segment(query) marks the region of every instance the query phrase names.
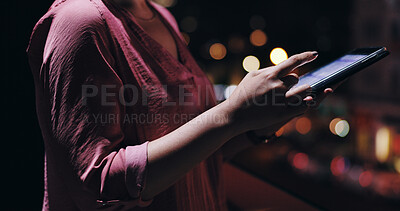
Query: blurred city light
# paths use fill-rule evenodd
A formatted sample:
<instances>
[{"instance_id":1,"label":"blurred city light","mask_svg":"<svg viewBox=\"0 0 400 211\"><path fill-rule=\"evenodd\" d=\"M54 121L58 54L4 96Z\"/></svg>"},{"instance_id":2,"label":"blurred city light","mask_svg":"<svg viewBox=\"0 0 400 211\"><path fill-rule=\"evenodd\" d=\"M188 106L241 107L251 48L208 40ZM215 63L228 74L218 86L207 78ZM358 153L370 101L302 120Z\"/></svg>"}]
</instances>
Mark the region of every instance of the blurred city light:
<instances>
[{"instance_id":1,"label":"blurred city light","mask_svg":"<svg viewBox=\"0 0 400 211\"><path fill-rule=\"evenodd\" d=\"M296 129L299 133L304 135L308 133L311 129L311 123L310 119L309 119L306 117L302 117L297 120L295 125Z\"/></svg>"},{"instance_id":2,"label":"blurred city light","mask_svg":"<svg viewBox=\"0 0 400 211\"><path fill-rule=\"evenodd\" d=\"M304 169L308 166L309 160L308 155L304 153L298 153L294 155L293 160L293 166L298 169Z\"/></svg>"},{"instance_id":3,"label":"blurred city light","mask_svg":"<svg viewBox=\"0 0 400 211\"><path fill-rule=\"evenodd\" d=\"M278 131L275 132L275 136L278 137L282 136L284 132L285 127L281 127Z\"/></svg>"},{"instance_id":4,"label":"blurred city light","mask_svg":"<svg viewBox=\"0 0 400 211\"><path fill-rule=\"evenodd\" d=\"M285 50L281 48L275 48L271 51L270 55L270 59L272 63L276 65L282 62L287 59L288 59L288 56Z\"/></svg>"},{"instance_id":5,"label":"blurred city light","mask_svg":"<svg viewBox=\"0 0 400 211\"><path fill-rule=\"evenodd\" d=\"M377 131L375 141L375 153L376 157L379 162L384 162L388 159L389 155L390 145L390 130L386 127L382 127Z\"/></svg>"},{"instance_id":6,"label":"blurred city light","mask_svg":"<svg viewBox=\"0 0 400 211\"><path fill-rule=\"evenodd\" d=\"M186 32L190 33L195 31L197 28L197 22L196 18L191 16L188 16L184 18L180 21L180 26L183 31Z\"/></svg>"},{"instance_id":7,"label":"blurred city light","mask_svg":"<svg viewBox=\"0 0 400 211\"><path fill-rule=\"evenodd\" d=\"M359 183L362 187L366 187L370 185L372 182L373 176L371 172L369 171L365 171L361 173L359 177Z\"/></svg>"},{"instance_id":8,"label":"blurred city light","mask_svg":"<svg viewBox=\"0 0 400 211\"><path fill-rule=\"evenodd\" d=\"M359 182L359 178L361 174L363 171L362 167L361 167L357 165L353 165L355 166L351 166L353 167L349 169L349 171L347 175L350 180L354 182Z\"/></svg>"},{"instance_id":9,"label":"blurred city light","mask_svg":"<svg viewBox=\"0 0 400 211\"><path fill-rule=\"evenodd\" d=\"M224 94L226 87L225 85L221 84L214 84L214 86L213 86L217 102L218 101L223 101L225 98Z\"/></svg>"},{"instance_id":10,"label":"blurred city light","mask_svg":"<svg viewBox=\"0 0 400 211\"><path fill-rule=\"evenodd\" d=\"M238 36L232 36L228 41L228 46L229 50L233 53L239 53L243 51L246 45L245 41L242 37Z\"/></svg>"},{"instance_id":11,"label":"blurred city light","mask_svg":"<svg viewBox=\"0 0 400 211\"><path fill-rule=\"evenodd\" d=\"M345 158L341 156L338 156L333 159L332 160L330 165L330 169L333 175L338 176L342 174L347 170L348 166L348 165Z\"/></svg>"},{"instance_id":12,"label":"blurred city light","mask_svg":"<svg viewBox=\"0 0 400 211\"><path fill-rule=\"evenodd\" d=\"M251 34L250 37L250 41L252 45L257 46L261 46L265 45L267 41L267 37L265 33L261 30L257 29L258 30L254 30Z\"/></svg>"},{"instance_id":13,"label":"blurred city light","mask_svg":"<svg viewBox=\"0 0 400 211\"><path fill-rule=\"evenodd\" d=\"M155 2L165 7L172 7L176 5L177 1L178 0L152 0Z\"/></svg>"},{"instance_id":14,"label":"blurred city light","mask_svg":"<svg viewBox=\"0 0 400 211\"><path fill-rule=\"evenodd\" d=\"M393 153L397 155L400 155L400 131L398 132L395 134L394 133L393 140L393 146L392 144L393 149Z\"/></svg>"},{"instance_id":15,"label":"blurred city light","mask_svg":"<svg viewBox=\"0 0 400 211\"><path fill-rule=\"evenodd\" d=\"M350 128L349 123L345 120L340 120L335 126L335 131L336 135L340 136L341 137L345 137L349 132Z\"/></svg>"},{"instance_id":16,"label":"blurred city light","mask_svg":"<svg viewBox=\"0 0 400 211\"><path fill-rule=\"evenodd\" d=\"M394 159L394 167L397 172L400 173L400 157L398 157Z\"/></svg>"},{"instance_id":17,"label":"blurred city light","mask_svg":"<svg viewBox=\"0 0 400 211\"><path fill-rule=\"evenodd\" d=\"M248 72L256 70L258 70L260 66L260 62L258 58L254 56L250 55L250 56L245 57L242 64L244 69Z\"/></svg>"},{"instance_id":18,"label":"blurred city light","mask_svg":"<svg viewBox=\"0 0 400 211\"><path fill-rule=\"evenodd\" d=\"M333 119L330 123L329 126L330 131L335 135L337 135L336 131L335 130L336 125L340 120L341 122L341 118L337 118Z\"/></svg>"},{"instance_id":19,"label":"blurred city light","mask_svg":"<svg viewBox=\"0 0 400 211\"><path fill-rule=\"evenodd\" d=\"M182 36L184 39L186 43L187 46L190 42L190 35L189 37L188 33L184 32L181 32Z\"/></svg>"},{"instance_id":20,"label":"blurred city light","mask_svg":"<svg viewBox=\"0 0 400 211\"><path fill-rule=\"evenodd\" d=\"M227 52L225 46L223 44L219 43L214 43L214 44L210 46L209 51L211 57L216 60L220 60L224 58L225 57Z\"/></svg>"},{"instance_id":21,"label":"blurred city light","mask_svg":"<svg viewBox=\"0 0 400 211\"><path fill-rule=\"evenodd\" d=\"M225 99L228 99L229 97L233 92L237 86L238 85L231 85L227 87L226 88L224 92L224 95Z\"/></svg>"}]
</instances>

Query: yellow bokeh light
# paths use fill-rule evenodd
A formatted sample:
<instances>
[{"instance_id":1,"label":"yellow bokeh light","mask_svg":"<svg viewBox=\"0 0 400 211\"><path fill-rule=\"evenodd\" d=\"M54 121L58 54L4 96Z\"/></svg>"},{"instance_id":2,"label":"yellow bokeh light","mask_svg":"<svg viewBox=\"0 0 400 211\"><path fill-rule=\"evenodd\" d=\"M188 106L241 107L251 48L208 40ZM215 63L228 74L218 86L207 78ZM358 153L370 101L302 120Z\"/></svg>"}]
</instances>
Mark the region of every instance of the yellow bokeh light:
<instances>
[{"instance_id":1,"label":"yellow bokeh light","mask_svg":"<svg viewBox=\"0 0 400 211\"><path fill-rule=\"evenodd\" d=\"M341 137L345 137L349 132L350 128L349 123L345 120L341 120L337 122L335 126L335 134Z\"/></svg>"},{"instance_id":2,"label":"yellow bokeh light","mask_svg":"<svg viewBox=\"0 0 400 211\"><path fill-rule=\"evenodd\" d=\"M252 55L245 57L242 64L244 69L248 72L256 70L258 70L260 66L260 62L258 58L254 56L250 56Z\"/></svg>"},{"instance_id":3,"label":"yellow bokeh light","mask_svg":"<svg viewBox=\"0 0 400 211\"><path fill-rule=\"evenodd\" d=\"M297 120L295 125L296 129L299 133L304 135L308 133L311 129L312 124L311 123L310 119L309 119L306 117L302 117Z\"/></svg>"},{"instance_id":4,"label":"yellow bokeh light","mask_svg":"<svg viewBox=\"0 0 400 211\"><path fill-rule=\"evenodd\" d=\"M395 157L394 163L394 167L397 172L400 173L400 157L396 158Z\"/></svg>"},{"instance_id":5,"label":"yellow bokeh light","mask_svg":"<svg viewBox=\"0 0 400 211\"><path fill-rule=\"evenodd\" d=\"M272 63L276 65L282 62L287 59L288 59L288 56L285 50L281 48L275 48L271 51L270 55L270 59Z\"/></svg>"},{"instance_id":6,"label":"yellow bokeh light","mask_svg":"<svg viewBox=\"0 0 400 211\"><path fill-rule=\"evenodd\" d=\"M261 30L257 29L259 30L255 30L251 33L250 38L251 45L252 44L255 46L261 46L265 45L267 41L267 37L265 33Z\"/></svg>"},{"instance_id":7,"label":"yellow bokeh light","mask_svg":"<svg viewBox=\"0 0 400 211\"><path fill-rule=\"evenodd\" d=\"M215 43L210 47L209 52L211 57L216 60L220 60L224 58L226 55L227 51L224 45L220 43Z\"/></svg>"},{"instance_id":8,"label":"yellow bokeh light","mask_svg":"<svg viewBox=\"0 0 400 211\"><path fill-rule=\"evenodd\" d=\"M384 128L381 128L377 131L375 141L375 153L376 157L379 162L384 162L388 159L389 155L390 147L390 130L386 127L382 127Z\"/></svg>"},{"instance_id":9,"label":"yellow bokeh light","mask_svg":"<svg viewBox=\"0 0 400 211\"><path fill-rule=\"evenodd\" d=\"M152 0L155 2L165 7L171 7L176 6L174 5L178 2L175 0Z\"/></svg>"}]
</instances>

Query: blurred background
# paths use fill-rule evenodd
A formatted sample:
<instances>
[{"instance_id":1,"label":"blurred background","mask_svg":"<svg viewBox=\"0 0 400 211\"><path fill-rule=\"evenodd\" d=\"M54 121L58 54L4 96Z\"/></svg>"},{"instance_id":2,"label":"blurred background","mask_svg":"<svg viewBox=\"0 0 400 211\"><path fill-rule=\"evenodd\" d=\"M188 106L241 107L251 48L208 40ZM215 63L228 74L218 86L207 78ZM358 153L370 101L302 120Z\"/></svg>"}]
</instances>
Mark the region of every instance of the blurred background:
<instances>
[{"instance_id":1,"label":"blurred background","mask_svg":"<svg viewBox=\"0 0 400 211\"><path fill-rule=\"evenodd\" d=\"M279 63L291 55L309 50L318 50L319 58L301 69L305 72L321 66L355 48L371 46L386 46L391 53L388 57L360 72L348 80L321 104L319 108L291 121L277 132L278 140L244 151L234 158L231 165L285 193L317 209L336 210L400 210L400 0L303 0L236 1L220 0L153 0L169 9L175 17L189 48L200 65L215 85L218 101L227 97L247 72ZM44 150L35 110L33 78L29 69L25 52L33 26L52 4L51 0L35 1L12 1L2 2L1 22L3 26L2 42L4 71L6 75L2 78L4 115L6 119L2 140L4 144L5 185L12 185L7 191L10 210L40 210L43 194L43 162ZM245 198L237 199L240 193L227 195L231 198L232 209L257 209L262 207L244 205ZM260 200L269 201L261 195Z\"/></svg>"}]
</instances>

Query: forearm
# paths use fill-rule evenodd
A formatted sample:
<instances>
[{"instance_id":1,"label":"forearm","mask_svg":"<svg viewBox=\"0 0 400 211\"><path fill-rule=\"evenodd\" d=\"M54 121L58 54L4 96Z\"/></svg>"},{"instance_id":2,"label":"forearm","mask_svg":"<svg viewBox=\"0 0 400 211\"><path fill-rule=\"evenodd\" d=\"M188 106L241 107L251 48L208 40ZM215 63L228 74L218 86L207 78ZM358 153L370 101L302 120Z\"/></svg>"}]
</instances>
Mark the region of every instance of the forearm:
<instances>
[{"instance_id":1,"label":"forearm","mask_svg":"<svg viewBox=\"0 0 400 211\"><path fill-rule=\"evenodd\" d=\"M230 112L227 106L222 103L205 112L167 135L153 141L148 144L148 168L146 186L142 193L143 200L150 199L170 186L183 176L197 164L208 157L223 145L230 139L241 132L232 123L229 117Z\"/></svg>"},{"instance_id":2,"label":"forearm","mask_svg":"<svg viewBox=\"0 0 400 211\"><path fill-rule=\"evenodd\" d=\"M150 199L174 183L198 163L205 159L213 153L230 139L248 130L252 130L267 127L278 123L284 119L295 116L304 111L306 107L304 103L299 104L302 106L279 106L298 98L300 94L305 95L309 89L307 85L298 87L289 93L289 87L292 87L298 80L298 76L294 73L289 74L293 69L316 58L316 52L308 52L296 55L276 66L257 71L253 71L246 75L235 90L227 100L210 109L174 131L165 136L150 142L148 146L148 166L146 186L142 192L142 200ZM278 101L273 104L265 104L264 101L271 98Z\"/></svg>"}]
</instances>

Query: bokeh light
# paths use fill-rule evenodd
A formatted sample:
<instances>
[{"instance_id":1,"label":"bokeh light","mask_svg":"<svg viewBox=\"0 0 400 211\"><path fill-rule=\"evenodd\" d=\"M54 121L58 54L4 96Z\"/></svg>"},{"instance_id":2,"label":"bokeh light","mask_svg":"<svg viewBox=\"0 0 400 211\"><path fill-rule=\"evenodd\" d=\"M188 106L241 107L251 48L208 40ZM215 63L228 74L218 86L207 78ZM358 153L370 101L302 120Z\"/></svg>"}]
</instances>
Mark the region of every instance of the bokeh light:
<instances>
[{"instance_id":1,"label":"bokeh light","mask_svg":"<svg viewBox=\"0 0 400 211\"><path fill-rule=\"evenodd\" d=\"M308 166L309 160L308 155L304 153L298 153L294 155L293 160L293 166L298 169L304 169Z\"/></svg>"},{"instance_id":2,"label":"bokeh light","mask_svg":"<svg viewBox=\"0 0 400 211\"><path fill-rule=\"evenodd\" d=\"M188 16L184 18L180 21L180 26L183 31L189 33L194 32L197 28L197 21L195 17L191 16Z\"/></svg>"},{"instance_id":3,"label":"bokeh light","mask_svg":"<svg viewBox=\"0 0 400 211\"><path fill-rule=\"evenodd\" d=\"M231 85L227 87L226 88L224 92L224 95L225 99L228 99L232 93L233 93L237 86L238 85Z\"/></svg>"},{"instance_id":4,"label":"bokeh light","mask_svg":"<svg viewBox=\"0 0 400 211\"><path fill-rule=\"evenodd\" d=\"M165 7L172 7L176 5L177 1L178 0L152 0L155 2Z\"/></svg>"},{"instance_id":5,"label":"bokeh light","mask_svg":"<svg viewBox=\"0 0 400 211\"><path fill-rule=\"evenodd\" d=\"M243 37L239 36L232 36L228 41L228 46L229 50L233 53L240 53L245 49L246 45L245 39Z\"/></svg>"},{"instance_id":6,"label":"bokeh light","mask_svg":"<svg viewBox=\"0 0 400 211\"><path fill-rule=\"evenodd\" d=\"M250 55L250 56L245 57L242 64L244 69L248 72L256 70L258 70L260 66L260 62L258 58L254 56Z\"/></svg>"},{"instance_id":7,"label":"bokeh light","mask_svg":"<svg viewBox=\"0 0 400 211\"><path fill-rule=\"evenodd\" d=\"M359 177L359 183L362 187L366 187L370 185L372 183L373 177L372 173L369 171L365 171L361 173Z\"/></svg>"},{"instance_id":8,"label":"bokeh light","mask_svg":"<svg viewBox=\"0 0 400 211\"><path fill-rule=\"evenodd\" d=\"M267 37L265 33L261 30L257 29L258 30L254 30L250 35L250 41L252 45L257 46L261 46L265 45L267 41Z\"/></svg>"},{"instance_id":9,"label":"bokeh light","mask_svg":"<svg viewBox=\"0 0 400 211\"><path fill-rule=\"evenodd\" d=\"M214 43L214 44L210 46L209 51L211 57L216 60L220 60L224 58L225 57L227 52L225 46L223 44L219 43Z\"/></svg>"},{"instance_id":10,"label":"bokeh light","mask_svg":"<svg viewBox=\"0 0 400 211\"><path fill-rule=\"evenodd\" d=\"M375 153L376 157L379 162L384 162L388 159L390 147L390 131L387 127L383 127L379 129L376 134L375 145Z\"/></svg>"},{"instance_id":11,"label":"bokeh light","mask_svg":"<svg viewBox=\"0 0 400 211\"><path fill-rule=\"evenodd\" d=\"M400 157L398 157L394 159L394 167L396 171L400 174Z\"/></svg>"},{"instance_id":12,"label":"bokeh light","mask_svg":"<svg viewBox=\"0 0 400 211\"><path fill-rule=\"evenodd\" d=\"M310 119L309 119L306 117L302 117L297 120L295 125L296 129L299 133L304 135L308 133L311 129L311 123Z\"/></svg>"},{"instance_id":13,"label":"bokeh light","mask_svg":"<svg viewBox=\"0 0 400 211\"><path fill-rule=\"evenodd\" d=\"M345 137L349 132L350 128L349 123L345 120L340 120L335 126L335 131L336 135L340 136L341 137Z\"/></svg>"},{"instance_id":14,"label":"bokeh light","mask_svg":"<svg viewBox=\"0 0 400 211\"><path fill-rule=\"evenodd\" d=\"M282 136L284 132L285 127L281 127L278 131L275 132L275 136L278 137Z\"/></svg>"},{"instance_id":15,"label":"bokeh light","mask_svg":"<svg viewBox=\"0 0 400 211\"><path fill-rule=\"evenodd\" d=\"M336 131L335 130L336 124L343 119L339 118L336 118L334 119L330 122L329 127L330 131L335 135L337 135Z\"/></svg>"},{"instance_id":16,"label":"bokeh light","mask_svg":"<svg viewBox=\"0 0 400 211\"><path fill-rule=\"evenodd\" d=\"M181 32L182 36L184 39L186 43L186 45L189 45L190 41L190 36L185 32Z\"/></svg>"},{"instance_id":17,"label":"bokeh light","mask_svg":"<svg viewBox=\"0 0 400 211\"><path fill-rule=\"evenodd\" d=\"M348 169L348 165L345 158L341 156L336 156L338 157L333 158L330 165L330 169L333 175L338 176L342 174Z\"/></svg>"},{"instance_id":18,"label":"bokeh light","mask_svg":"<svg viewBox=\"0 0 400 211\"><path fill-rule=\"evenodd\" d=\"M271 51L270 55L270 59L272 63L276 65L282 62L287 59L288 59L288 56L285 50L281 48L275 48Z\"/></svg>"}]
</instances>

